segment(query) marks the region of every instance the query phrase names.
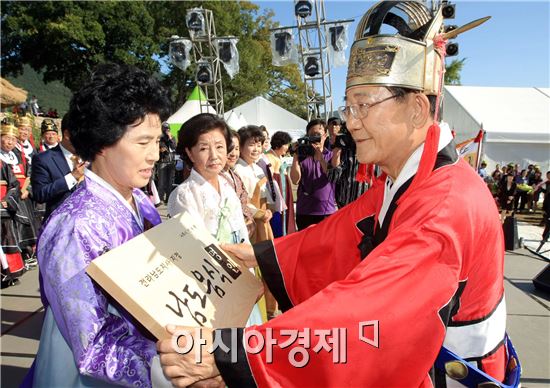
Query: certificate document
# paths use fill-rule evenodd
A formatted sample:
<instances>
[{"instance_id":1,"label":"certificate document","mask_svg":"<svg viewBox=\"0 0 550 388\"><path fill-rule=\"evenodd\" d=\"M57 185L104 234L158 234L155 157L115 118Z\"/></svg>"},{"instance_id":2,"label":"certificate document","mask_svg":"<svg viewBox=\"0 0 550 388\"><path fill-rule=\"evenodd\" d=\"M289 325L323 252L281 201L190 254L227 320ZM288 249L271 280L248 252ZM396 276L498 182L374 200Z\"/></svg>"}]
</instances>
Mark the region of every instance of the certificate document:
<instances>
[{"instance_id":1,"label":"certificate document","mask_svg":"<svg viewBox=\"0 0 550 388\"><path fill-rule=\"evenodd\" d=\"M188 213L183 212L93 260L87 268L87 273L96 282L158 339L168 338L165 325L170 324L187 326L224 328L231 327L244 327L253 306L262 289L261 282L246 268L231 258L220 249L214 237L203 227L197 225Z\"/></svg>"}]
</instances>

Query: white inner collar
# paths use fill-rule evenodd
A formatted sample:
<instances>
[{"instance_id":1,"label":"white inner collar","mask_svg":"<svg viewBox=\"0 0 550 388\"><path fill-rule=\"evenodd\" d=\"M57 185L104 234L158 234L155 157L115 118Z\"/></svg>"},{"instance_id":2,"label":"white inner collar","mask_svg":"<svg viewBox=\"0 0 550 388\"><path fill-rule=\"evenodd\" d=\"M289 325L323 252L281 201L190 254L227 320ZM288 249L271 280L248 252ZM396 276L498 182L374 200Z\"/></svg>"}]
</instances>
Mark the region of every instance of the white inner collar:
<instances>
[{"instance_id":1,"label":"white inner collar","mask_svg":"<svg viewBox=\"0 0 550 388\"><path fill-rule=\"evenodd\" d=\"M383 224L386 215L389 207L396 193L402 185L417 173L425 143L422 143L411 155L406 162L395 181L393 181L391 177L387 176L386 180L383 205L382 205L378 219L379 225ZM440 133L438 147L438 152L447 146L453 139L450 129L447 123L439 123Z\"/></svg>"}]
</instances>

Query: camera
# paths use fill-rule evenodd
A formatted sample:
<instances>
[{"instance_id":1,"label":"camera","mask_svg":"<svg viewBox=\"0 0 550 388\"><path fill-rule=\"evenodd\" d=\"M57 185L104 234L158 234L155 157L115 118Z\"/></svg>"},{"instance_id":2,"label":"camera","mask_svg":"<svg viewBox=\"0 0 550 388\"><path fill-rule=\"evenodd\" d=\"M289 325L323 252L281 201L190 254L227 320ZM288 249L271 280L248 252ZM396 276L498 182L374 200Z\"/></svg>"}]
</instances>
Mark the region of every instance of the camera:
<instances>
[{"instance_id":1,"label":"camera","mask_svg":"<svg viewBox=\"0 0 550 388\"><path fill-rule=\"evenodd\" d=\"M355 151L355 143L350 133L346 131L343 131L335 137L335 142L334 140L333 148L349 149L350 150Z\"/></svg>"},{"instance_id":2,"label":"camera","mask_svg":"<svg viewBox=\"0 0 550 388\"><path fill-rule=\"evenodd\" d=\"M298 155L300 162L309 156L314 156L315 151L311 144L316 143L321 143L321 136L317 135L312 136L307 136L297 139L297 146L296 151Z\"/></svg>"}]
</instances>

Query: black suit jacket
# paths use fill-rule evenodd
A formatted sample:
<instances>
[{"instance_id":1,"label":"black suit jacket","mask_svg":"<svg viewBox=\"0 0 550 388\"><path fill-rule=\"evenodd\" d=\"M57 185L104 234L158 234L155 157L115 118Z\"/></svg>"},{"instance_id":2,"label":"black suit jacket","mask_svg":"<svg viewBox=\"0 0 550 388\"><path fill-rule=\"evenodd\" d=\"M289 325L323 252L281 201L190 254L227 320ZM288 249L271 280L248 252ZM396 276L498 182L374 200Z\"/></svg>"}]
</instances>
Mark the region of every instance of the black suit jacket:
<instances>
[{"instance_id":1,"label":"black suit jacket","mask_svg":"<svg viewBox=\"0 0 550 388\"><path fill-rule=\"evenodd\" d=\"M69 174L71 170L67 162L59 144L57 146L44 152L36 154L32 159L31 182L32 187L33 199L37 202L46 204L46 209L44 222L49 216L71 193L68 187L65 179L65 175Z\"/></svg>"}]
</instances>

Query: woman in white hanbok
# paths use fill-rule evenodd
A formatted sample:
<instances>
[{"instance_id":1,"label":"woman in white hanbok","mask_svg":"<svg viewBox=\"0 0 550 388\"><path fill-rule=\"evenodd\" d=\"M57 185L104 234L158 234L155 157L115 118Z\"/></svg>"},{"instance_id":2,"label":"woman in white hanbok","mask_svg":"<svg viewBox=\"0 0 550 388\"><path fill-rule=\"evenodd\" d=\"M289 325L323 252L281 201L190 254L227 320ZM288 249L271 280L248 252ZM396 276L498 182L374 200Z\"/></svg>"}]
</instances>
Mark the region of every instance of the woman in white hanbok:
<instances>
[{"instance_id":1,"label":"woman in white hanbok","mask_svg":"<svg viewBox=\"0 0 550 388\"><path fill-rule=\"evenodd\" d=\"M189 177L172 192L168 201L168 213L172 216L184 211L188 212L197 222L202 221L207 230L221 243L234 243L249 242L248 232L243 215L240 200L228 181L220 175L227 162L227 150L231 140L229 129L225 121L212 114L205 113L195 116L182 125L178 135L177 152L192 169ZM247 325L262 324L261 313L256 304L251 314Z\"/></svg>"}]
</instances>

